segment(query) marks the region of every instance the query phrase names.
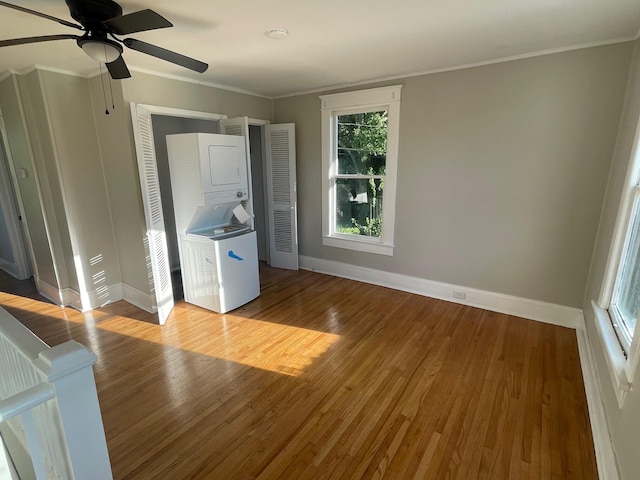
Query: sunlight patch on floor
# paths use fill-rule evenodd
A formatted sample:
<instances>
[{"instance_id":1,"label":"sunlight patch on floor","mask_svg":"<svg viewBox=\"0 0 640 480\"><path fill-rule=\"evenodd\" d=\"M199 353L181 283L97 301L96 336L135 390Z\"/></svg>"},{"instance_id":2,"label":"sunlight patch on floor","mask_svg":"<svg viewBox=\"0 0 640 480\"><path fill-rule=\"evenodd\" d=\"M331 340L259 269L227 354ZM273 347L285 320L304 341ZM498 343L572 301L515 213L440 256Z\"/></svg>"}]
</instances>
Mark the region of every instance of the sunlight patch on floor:
<instances>
[{"instance_id":1,"label":"sunlight patch on floor","mask_svg":"<svg viewBox=\"0 0 640 480\"><path fill-rule=\"evenodd\" d=\"M227 314L221 315L215 314L207 315L199 311L189 319L189 312L179 320L167 322L164 326L153 325L125 317L119 316L96 324L97 328L147 341L244 365L291 376L298 376L306 372L316 358L323 354L340 339L339 335Z\"/></svg>"},{"instance_id":2,"label":"sunlight patch on floor","mask_svg":"<svg viewBox=\"0 0 640 480\"><path fill-rule=\"evenodd\" d=\"M61 307L54 304L4 292L0 292L0 305L12 309L20 310L29 314L33 314L52 319L69 321L75 323L86 323L83 314L71 307Z\"/></svg>"}]
</instances>

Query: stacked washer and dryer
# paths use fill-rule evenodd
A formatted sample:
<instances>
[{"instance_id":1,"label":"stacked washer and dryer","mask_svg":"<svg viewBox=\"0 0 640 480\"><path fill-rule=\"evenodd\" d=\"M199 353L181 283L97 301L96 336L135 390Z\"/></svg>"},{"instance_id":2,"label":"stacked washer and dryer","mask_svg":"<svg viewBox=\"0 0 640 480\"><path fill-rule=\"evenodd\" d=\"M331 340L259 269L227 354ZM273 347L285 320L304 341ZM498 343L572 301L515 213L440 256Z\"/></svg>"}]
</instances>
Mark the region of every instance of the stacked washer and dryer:
<instances>
[{"instance_id":1,"label":"stacked washer and dryer","mask_svg":"<svg viewBox=\"0 0 640 480\"><path fill-rule=\"evenodd\" d=\"M257 297L260 292L256 233L254 229L248 156L245 137L203 133L167 135L167 144L173 202L185 301L219 313L225 313L247 303Z\"/></svg>"}]
</instances>

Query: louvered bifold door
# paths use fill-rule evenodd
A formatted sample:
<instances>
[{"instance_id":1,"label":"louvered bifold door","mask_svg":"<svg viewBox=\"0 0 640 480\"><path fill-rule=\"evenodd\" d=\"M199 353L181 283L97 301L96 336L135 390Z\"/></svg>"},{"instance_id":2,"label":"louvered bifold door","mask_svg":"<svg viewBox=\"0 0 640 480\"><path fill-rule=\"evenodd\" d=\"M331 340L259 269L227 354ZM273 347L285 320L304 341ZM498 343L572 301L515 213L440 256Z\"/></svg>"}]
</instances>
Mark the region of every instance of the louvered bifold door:
<instances>
[{"instance_id":1,"label":"louvered bifold door","mask_svg":"<svg viewBox=\"0 0 640 480\"><path fill-rule=\"evenodd\" d=\"M295 135L295 124L281 124L279 125L266 125L265 130L266 164L269 227L270 235L270 264L274 267L298 270L297 211Z\"/></svg>"},{"instance_id":2,"label":"louvered bifold door","mask_svg":"<svg viewBox=\"0 0 640 480\"><path fill-rule=\"evenodd\" d=\"M173 293L166 236L156 160L151 115L143 106L132 104L132 116L139 173L146 222L149 259L147 263L152 270L153 288L155 292L159 323L164 324L174 304Z\"/></svg>"}]
</instances>

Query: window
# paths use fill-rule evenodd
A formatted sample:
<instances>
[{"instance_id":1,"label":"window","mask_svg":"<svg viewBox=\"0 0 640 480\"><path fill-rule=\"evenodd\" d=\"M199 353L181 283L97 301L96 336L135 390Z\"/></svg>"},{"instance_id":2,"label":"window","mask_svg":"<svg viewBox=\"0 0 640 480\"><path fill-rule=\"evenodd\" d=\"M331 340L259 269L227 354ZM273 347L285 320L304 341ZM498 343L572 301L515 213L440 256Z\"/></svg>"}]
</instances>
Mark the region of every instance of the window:
<instances>
[{"instance_id":1,"label":"window","mask_svg":"<svg viewBox=\"0 0 640 480\"><path fill-rule=\"evenodd\" d=\"M636 186L632 191L631 214L626 222L628 226L620 262L614 285L609 313L612 317L615 331L626 354L628 355L630 347L634 334L637 319L640 312L640 192L640 186Z\"/></svg>"},{"instance_id":2,"label":"window","mask_svg":"<svg viewBox=\"0 0 640 480\"><path fill-rule=\"evenodd\" d=\"M631 166L628 171L622 196L600 297L598 302L592 301L596 324L603 345L608 368L619 406L622 406L627 393L631 388L640 356L640 336L635 334L636 324L640 310L640 131L639 123Z\"/></svg>"},{"instance_id":3,"label":"window","mask_svg":"<svg viewBox=\"0 0 640 480\"><path fill-rule=\"evenodd\" d=\"M323 199L323 244L331 246L393 256L396 181L398 153L400 93L401 85L321 96L322 110Z\"/></svg>"}]
</instances>

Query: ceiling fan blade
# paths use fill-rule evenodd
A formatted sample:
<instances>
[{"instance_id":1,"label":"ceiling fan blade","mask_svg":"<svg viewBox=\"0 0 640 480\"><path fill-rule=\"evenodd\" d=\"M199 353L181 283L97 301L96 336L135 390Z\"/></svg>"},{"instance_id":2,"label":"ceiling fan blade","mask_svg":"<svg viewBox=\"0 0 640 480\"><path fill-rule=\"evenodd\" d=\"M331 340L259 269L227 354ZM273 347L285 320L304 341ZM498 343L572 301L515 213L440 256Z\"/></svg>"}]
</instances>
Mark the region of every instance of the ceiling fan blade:
<instances>
[{"instance_id":1,"label":"ceiling fan blade","mask_svg":"<svg viewBox=\"0 0 640 480\"><path fill-rule=\"evenodd\" d=\"M71 39L77 39L81 37L75 35L66 34L54 35L31 37L20 38L4 40L0 40L0 47L4 47L8 46L26 44L43 42L56 40Z\"/></svg>"},{"instance_id":2,"label":"ceiling fan blade","mask_svg":"<svg viewBox=\"0 0 640 480\"><path fill-rule=\"evenodd\" d=\"M122 42L128 47L132 49L161 59L201 73L207 70L208 64L202 62L186 56L177 53L145 42L130 38L127 38Z\"/></svg>"},{"instance_id":3,"label":"ceiling fan blade","mask_svg":"<svg viewBox=\"0 0 640 480\"><path fill-rule=\"evenodd\" d=\"M62 25L70 27L81 30L85 30L82 26L66 21L66 20L55 17L33 10L27 8L1 1L0 0L0 6L2 6L20 11L26 13L41 17L46 19L54 21Z\"/></svg>"},{"instance_id":4,"label":"ceiling fan blade","mask_svg":"<svg viewBox=\"0 0 640 480\"><path fill-rule=\"evenodd\" d=\"M124 35L144 31L172 27L172 23L154 11L149 9L146 9L117 17L104 21L103 24L113 33L119 35Z\"/></svg>"},{"instance_id":5,"label":"ceiling fan blade","mask_svg":"<svg viewBox=\"0 0 640 480\"><path fill-rule=\"evenodd\" d=\"M105 64L112 78L117 80L132 77L123 58L120 55L115 61Z\"/></svg>"}]
</instances>

